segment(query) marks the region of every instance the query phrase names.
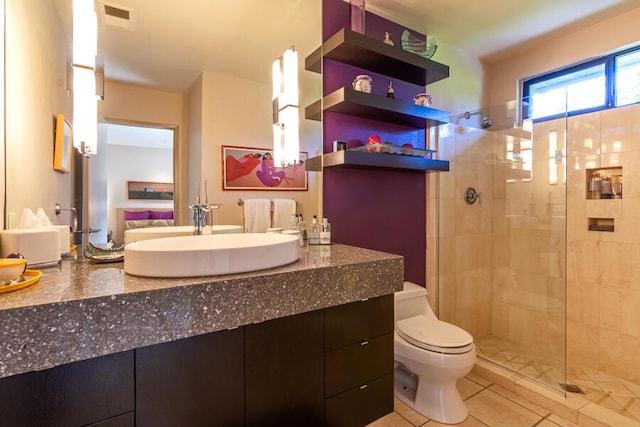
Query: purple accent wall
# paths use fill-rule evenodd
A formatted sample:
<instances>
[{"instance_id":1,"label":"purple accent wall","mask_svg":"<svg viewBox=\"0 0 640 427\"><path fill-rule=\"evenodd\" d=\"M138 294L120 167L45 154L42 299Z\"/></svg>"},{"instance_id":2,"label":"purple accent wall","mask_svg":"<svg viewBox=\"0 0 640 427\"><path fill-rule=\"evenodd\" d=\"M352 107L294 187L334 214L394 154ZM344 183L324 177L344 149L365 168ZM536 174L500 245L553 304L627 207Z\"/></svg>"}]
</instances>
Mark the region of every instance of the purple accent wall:
<instances>
[{"instance_id":1,"label":"purple accent wall","mask_svg":"<svg viewBox=\"0 0 640 427\"><path fill-rule=\"evenodd\" d=\"M324 198L324 212L332 224L332 241L387 252L404 256L405 279L426 286L426 207L425 203L426 181L423 173L367 169L329 168L323 172Z\"/></svg>"},{"instance_id":2,"label":"purple accent wall","mask_svg":"<svg viewBox=\"0 0 640 427\"><path fill-rule=\"evenodd\" d=\"M323 173L323 209L332 224L332 238L334 242L348 244L403 255L405 264L405 279L426 286L426 182L424 173L407 171L364 168L326 168ZM347 141L350 148L364 144L370 135L378 135L383 140L398 145L409 143L421 148L425 147L425 131L336 113L324 112L323 117L324 152L332 152L334 140ZM357 74L367 74L373 78L373 93L382 96L386 95L389 78L385 76L330 60L323 59L323 91L325 95L343 87L349 87ZM350 5L342 0L323 0L323 40L327 39L341 29L350 25L349 11ZM400 35L405 28L367 11L365 21L365 35L383 41L385 31L389 31L396 46L400 48ZM412 101L416 93L424 92L424 87L393 79L393 86L396 99ZM417 37L423 35L412 30Z\"/></svg>"}]
</instances>

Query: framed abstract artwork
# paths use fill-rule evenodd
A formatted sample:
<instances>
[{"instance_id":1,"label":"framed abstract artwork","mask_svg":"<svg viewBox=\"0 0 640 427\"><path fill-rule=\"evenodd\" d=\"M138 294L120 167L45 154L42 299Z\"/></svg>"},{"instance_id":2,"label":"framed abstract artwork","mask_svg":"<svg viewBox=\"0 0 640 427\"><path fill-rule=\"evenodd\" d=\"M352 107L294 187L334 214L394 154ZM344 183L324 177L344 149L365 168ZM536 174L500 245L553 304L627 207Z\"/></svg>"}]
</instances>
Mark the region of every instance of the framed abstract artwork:
<instances>
[{"instance_id":1,"label":"framed abstract artwork","mask_svg":"<svg viewBox=\"0 0 640 427\"><path fill-rule=\"evenodd\" d=\"M300 152L300 162L292 166L276 167L273 160L273 150L257 148L229 146L222 146L222 161L223 165L222 184L223 190L269 190L292 191L308 191L308 177L305 165L307 158L307 152Z\"/></svg>"}]
</instances>

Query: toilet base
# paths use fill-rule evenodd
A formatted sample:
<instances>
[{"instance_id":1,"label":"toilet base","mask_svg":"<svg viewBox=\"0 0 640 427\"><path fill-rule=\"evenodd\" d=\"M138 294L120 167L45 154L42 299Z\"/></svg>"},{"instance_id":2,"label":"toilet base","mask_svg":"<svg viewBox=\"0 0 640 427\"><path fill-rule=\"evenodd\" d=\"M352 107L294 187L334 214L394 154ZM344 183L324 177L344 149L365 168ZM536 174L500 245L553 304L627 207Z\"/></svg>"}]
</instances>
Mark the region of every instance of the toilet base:
<instances>
[{"instance_id":1,"label":"toilet base","mask_svg":"<svg viewBox=\"0 0 640 427\"><path fill-rule=\"evenodd\" d=\"M398 365L394 370L394 394L397 398L410 407L425 416L440 423L447 424L458 424L465 420L468 416L468 410L459 393L456 387L456 381L440 382L431 382L427 383L423 380L418 379L414 382L407 382L407 377L416 375L407 371L405 367Z\"/></svg>"}]
</instances>

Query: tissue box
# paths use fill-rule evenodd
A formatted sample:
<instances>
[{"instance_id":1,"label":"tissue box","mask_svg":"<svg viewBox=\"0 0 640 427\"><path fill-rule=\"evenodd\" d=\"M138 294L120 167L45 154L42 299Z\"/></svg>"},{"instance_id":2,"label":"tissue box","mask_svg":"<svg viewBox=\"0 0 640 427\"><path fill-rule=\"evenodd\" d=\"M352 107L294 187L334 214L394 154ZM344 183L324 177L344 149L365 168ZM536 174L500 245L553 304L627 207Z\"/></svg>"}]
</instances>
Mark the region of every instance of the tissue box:
<instances>
[{"instance_id":1,"label":"tissue box","mask_svg":"<svg viewBox=\"0 0 640 427\"><path fill-rule=\"evenodd\" d=\"M60 252L60 233L57 229L53 228L25 229L20 229L4 230L0 231L0 256L5 257L11 253L21 253L27 261L27 265L56 262L61 259Z\"/></svg>"},{"instance_id":2,"label":"tissue box","mask_svg":"<svg viewBox=\"0 0 640 427\"><path fill-rule=\"evenodd\" d=\"M66 254L70 252L70 230L69 226L65 225L52 225L48 226L58 231L59 235L59 248L60 254Z\"/></svg>"}]
</instances>

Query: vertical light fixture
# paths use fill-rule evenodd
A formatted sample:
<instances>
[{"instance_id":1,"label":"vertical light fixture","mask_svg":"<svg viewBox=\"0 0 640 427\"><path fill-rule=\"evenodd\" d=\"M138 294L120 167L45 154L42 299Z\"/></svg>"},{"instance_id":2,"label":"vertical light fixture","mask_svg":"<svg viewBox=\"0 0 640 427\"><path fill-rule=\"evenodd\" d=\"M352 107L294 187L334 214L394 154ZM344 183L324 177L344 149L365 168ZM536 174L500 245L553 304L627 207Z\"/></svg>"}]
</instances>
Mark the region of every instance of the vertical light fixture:
<instances>
[{"instance_id":1,"label":"vertical light fixture","mask_svg":"<svg viewBox=\"0 0 640 427\"><path fill-rule=\"evenodd\" d=\"M299 116L298 93L298 55L293 47L285 51L282 58L274 61L272 69L273 94L272 101L273 110L274 152L274 164L279 167L299 163Z\"/></svg>"},{"instance_id":2,"label":"vertical light fixture","mask_svg":"<svg viewBox=\"0 0 640 427\"><path fill-rule=\"evenodd\" d=\"M73 129L74 135L73 144L82 154L97 154L97 112L96 79L95 75L97 46L97 20L93 0L73 0Z\"/></svg>"}]
</instances>

